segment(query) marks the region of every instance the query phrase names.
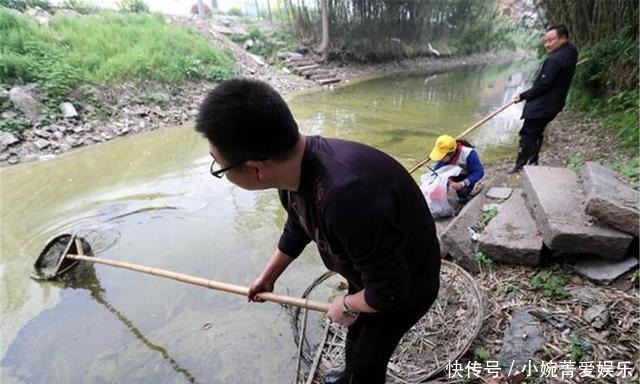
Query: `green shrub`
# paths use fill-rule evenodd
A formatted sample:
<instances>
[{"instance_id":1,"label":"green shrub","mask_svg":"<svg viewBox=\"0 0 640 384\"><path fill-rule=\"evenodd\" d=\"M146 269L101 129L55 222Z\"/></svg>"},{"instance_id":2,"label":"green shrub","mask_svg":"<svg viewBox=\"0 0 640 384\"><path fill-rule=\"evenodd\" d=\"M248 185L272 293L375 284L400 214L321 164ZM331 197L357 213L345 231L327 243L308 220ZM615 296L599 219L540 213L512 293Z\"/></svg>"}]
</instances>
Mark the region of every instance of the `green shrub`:
<instances>
[{"instance_id":1,"label":"green shrub","mask_svg":"<svg viewBox=\"0 0 640 384\"><path fill-rule=\"evenodd\" d=\"M88 14L100 12L100 8L93 3L89 0L65 0L62 4L62 8L72 10L77 12L81 14Z\"/></svg>"},{"instance_id":2,"label":"green shrub","mask_svg":"<svg viewBox=\"0 0 640 384\"><path fill-rule=\"evenodd\" d=\"M122 0L118 5L120 10L123 12L142 13L149 13L149 7L145 1L141 0Z\"/></svg>"},{"instance_id":3,"label":"green shrub","mask_svg":"<svg viewBox=\"0 0 640 384\"><path fill-rule=\"evenodd\" d=\"M33 8L38 7L44 10L49 11L52 9L51 4L46 0L0 0L0 7L4 7L17 10L19 11L23 11L29 8Z\"/></svg>"},{"instance_id":4,"label":"green shrub","mask_svg":"<svg viewBox=\"0 0 640 384\"><path fill-rule=\"evenodd\" d=\"M243 16L244 14L244 13L241 9L236 7L231 7L227 12L228 15L233 16Z\"/></svg>"}]
</instances>

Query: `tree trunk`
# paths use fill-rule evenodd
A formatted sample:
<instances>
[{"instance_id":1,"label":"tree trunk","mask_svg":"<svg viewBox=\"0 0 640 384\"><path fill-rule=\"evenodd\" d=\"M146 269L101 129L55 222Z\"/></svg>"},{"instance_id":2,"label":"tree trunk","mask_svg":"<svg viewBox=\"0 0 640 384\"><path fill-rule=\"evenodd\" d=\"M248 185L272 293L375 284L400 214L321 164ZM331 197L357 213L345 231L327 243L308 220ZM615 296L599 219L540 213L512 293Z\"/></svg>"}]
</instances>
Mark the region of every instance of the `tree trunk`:
<instances>
[{"instance_id":1,"label":"tree trunk","mask_svg":"<svg viewBox=\"0 0 640 384\"><path fill-rule=\"evenodd\" d=\"M326 60L328 55L330 43L329 18L328 8L327 1L329 0L321 0L321 7L322 29L322 38L320 46L317 51L322 55L324 61Z\"/></svg>"}]
</instances>

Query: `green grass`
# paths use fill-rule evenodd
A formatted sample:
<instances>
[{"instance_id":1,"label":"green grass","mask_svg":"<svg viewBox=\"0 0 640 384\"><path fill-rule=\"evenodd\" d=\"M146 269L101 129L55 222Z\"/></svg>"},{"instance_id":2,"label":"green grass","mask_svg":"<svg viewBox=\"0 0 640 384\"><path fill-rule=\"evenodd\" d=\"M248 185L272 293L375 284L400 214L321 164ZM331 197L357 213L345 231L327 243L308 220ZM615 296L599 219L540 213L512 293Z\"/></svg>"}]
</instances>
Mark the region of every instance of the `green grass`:
<instances>
[{"instance_id":1,"label":"green grass","mask_svg":"<svg viewBox=\"0 0 640 384\"><path fill-rule=\"evenodd\" d=\"M481 265L488 268L492 268L495 264L493 260L487 256L484 252L480 251L477 251L473 256L474 259Z\"/></svg>"},{"instance_id":2,"label":"green grass","mask_svg":"<svg viewBox=\"0 0 640 384\"><path fill-rule=\"evenodd\" d=\"M498 208L494 206L483 212L480 219L482 226L485 226L498 215Z\"/></svg>"},{"instance_id":3,"label":"green grass","mask_svg":"<svg viewBox=\"0 0 640 384\"><path fill-rule=\"evenodd\" d=\"M567 284L567 280L564 277L557 275L557 272L551 271L542 271L530 279L531 287L537 290L541 290L544 296L550 299L558 299L569 296L568 292L563 287Z\"/></svg>"},{"instance_id":4,"label":"green grass","mask_svg":"<svg viewBox=\"0 0 640 384\"><path fill-rule=\"evenodd\" d=\"M36 82L43 89L48 102L55 105L73 89L82 84L108 85L126 81L142 82L153 81L175 84L188 79L218 81L234 76L234 61L229 53L216 48L193 32L166 23L160 15L106 13L90 15L78 18L53 17L48 28L42 27L27 19L0 9L0 78L0 83L13 84Z\"/></svg>"}]
</instances>

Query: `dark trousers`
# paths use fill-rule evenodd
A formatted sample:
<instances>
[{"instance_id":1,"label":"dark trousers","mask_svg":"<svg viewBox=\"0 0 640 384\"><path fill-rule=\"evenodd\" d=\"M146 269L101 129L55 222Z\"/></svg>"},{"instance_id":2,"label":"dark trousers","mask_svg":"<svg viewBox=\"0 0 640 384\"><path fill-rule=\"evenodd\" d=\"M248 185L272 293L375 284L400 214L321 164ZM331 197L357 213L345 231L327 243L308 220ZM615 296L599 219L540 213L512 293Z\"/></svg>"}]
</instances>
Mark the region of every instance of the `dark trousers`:
<instances>
[{"instance_id":1,"label":"dark trousers","mask_svg":"<svg viewBox=\"0 0 640 384\"><path fill-rule=\"evenodd\" d=\"M475 183L473 183L466 186L457 191L456 192L458 198L458 202L461 203L465 203L469 201L471 193L472 192L475 185ZM458 176L451 177L450 180L455 182L459 182L466 179L468 174L464 173Z\"/></svg>"},{"instance_id":2,"label":"dark trousers","mask_svg":"<svg viewBox=\"0 0 640 384\"><path fill-rule=\"evenodd\" d=\"M520 137L519 150L515 168L522 169L526 164L534 165L538 165L539 153L542 145L544 130L553 117L545 117L541 118L525 119L523 126L519 133Z\"/></svg>"},{"instance_id":3,"label":"dark trousers","mask_svg":"<svg viewBox=\"0 0 640 384\"><path fill-rule=\"evenodd\" d=\"M424 316L437 297L437 293L430 296L424 295L416 295L413 300L418 300L420 304L403 310L369 314L360 314L357 321L348 328L347 337L347 343L352 344L346 360L346 371L350 373L341 379L339 383L362 384L381 384L385 382L387 365L395 349L406 332Z\"/></svg>"}]
</instances>

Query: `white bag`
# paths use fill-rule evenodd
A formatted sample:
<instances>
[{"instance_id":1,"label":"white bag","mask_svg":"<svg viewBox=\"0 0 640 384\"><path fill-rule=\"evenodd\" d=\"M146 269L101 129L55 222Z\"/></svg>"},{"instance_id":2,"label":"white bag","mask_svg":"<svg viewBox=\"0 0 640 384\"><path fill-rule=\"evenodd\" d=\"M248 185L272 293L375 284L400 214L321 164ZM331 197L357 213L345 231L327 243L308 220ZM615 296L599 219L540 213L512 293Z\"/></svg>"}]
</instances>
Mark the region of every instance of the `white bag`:
<instances>
[{"instance_id":1,"label":"white bag","mask_svg":"<svg viewBox=\"0 0 640 384\"><path fill-rule=\"evenodd\" d=\"M429 207L433 218L445 218L453 215L453 210L448 201L447 194L447 190L448 178L457 176L462 172L462 168L456 165L445 165L437 170L426 173L421 176L421 183L420 187Z\"/></svg>"}]
</instances>

